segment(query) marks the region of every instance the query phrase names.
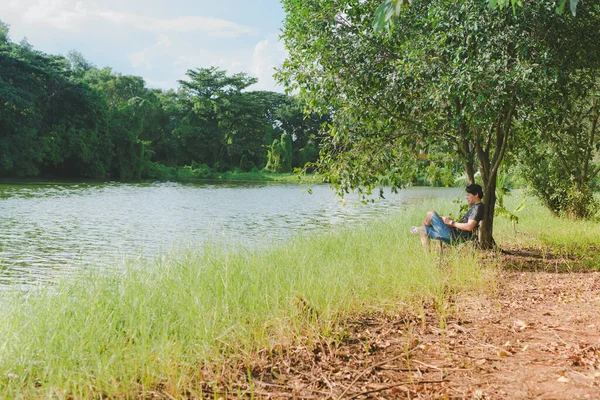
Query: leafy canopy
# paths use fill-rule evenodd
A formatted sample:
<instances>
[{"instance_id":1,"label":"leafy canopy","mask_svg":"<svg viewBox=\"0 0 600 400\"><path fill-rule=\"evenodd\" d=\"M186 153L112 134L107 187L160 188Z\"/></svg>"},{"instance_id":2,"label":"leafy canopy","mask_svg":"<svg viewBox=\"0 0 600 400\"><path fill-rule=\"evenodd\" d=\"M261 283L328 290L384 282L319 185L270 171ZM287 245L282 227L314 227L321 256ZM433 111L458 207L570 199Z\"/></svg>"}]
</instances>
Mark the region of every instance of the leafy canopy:
<instances>
[{"instance_id":1,"label":"leafy canopy","mask_svg":"<svg viewBox=\"0 0 600 400\"><path fill-rule=\"evenodd\" d=\"M374 30L379 33L383 31L392 31L403 8L412 4L414 0L384 0L376 10L373 25ZM516 7L523 7L523 0L487 0L490 9L498 8L503 9L509 6L513 9L513 13L517 12ZM577 6L580 0L557 0L556 5L556 13L562 14L567 3L569 3L571 12L575 17L577 9ZM461 0L464 1L478 1L476 0ZM441 1L453 1L451 0L438 0Z\"/></svg>"}]
</instances>

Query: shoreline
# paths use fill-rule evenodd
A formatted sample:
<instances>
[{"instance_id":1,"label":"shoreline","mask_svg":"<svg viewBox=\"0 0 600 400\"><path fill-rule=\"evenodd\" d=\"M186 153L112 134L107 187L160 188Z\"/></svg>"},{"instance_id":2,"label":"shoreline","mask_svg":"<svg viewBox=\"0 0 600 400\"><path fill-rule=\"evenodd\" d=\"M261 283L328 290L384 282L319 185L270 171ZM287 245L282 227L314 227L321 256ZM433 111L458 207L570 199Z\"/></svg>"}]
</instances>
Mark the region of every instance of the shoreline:
<instances>
[{"instance_id":1,"label":"shoreline","mask_svg":"<svg viewBox=\"0 0 600 400\"><path fill-rule=\"evenodd\" d=\"M435 328L443 345L466 329L461 316L469 305L460 299L478 299L471 306L494 305L505 290L505 276L533 270L540 274L560 273L565 278L579 270L600 270L597 256L599 223L559 220L549 226L547 210L531 205L520 224L527 230L515 235L510 221L497 220L497 239L511 254L454 250L424 257L420 243L405 228L422 215L423 209L416 206L396 216L359 226L336 229L319 235L299 236L288 244L264 251L223 254L216 247L199 254L189 251L153 264L140 264L113 276L102 276L91 272L80 281L66 281L27 297L12 296L5 305L7 313L0 323L0 337L19 337L18 341L5 340L2 344L4 355L0 370L0 391L14 397L44 397L44 393L61 393L77 397L93 397L101 393L115 398L146 397L204 397L212 394L311 397L332 393L338 396L366 396L370 390L391 391L390 397L402 396L392 388L370 386L358 392L355 384L382 371L371 367L391 358L373 359L396 346L410 352L390 356L396 360L416 360L429 365L428 371L464 369L464 365L435 364L414 356L425 349L418 329ZM316 368L329 368L335 360L332 375L315 375L319 380L303 381ZM415 386L447 389L445 377L438 388L430 377ZM409 367L399 365L408 380L415 380L415 362ZM304 387L320 392L302 393ZM577 286L566 284L565 289L577 290ZM353 353L362 354L359 364ZM306 362L295 369L296 360ZM549 293L546 301L557 302ZM485 313L499 311L490 306ZM503 263L511 263L511 273Z\"/></svg>"}]
</instances>

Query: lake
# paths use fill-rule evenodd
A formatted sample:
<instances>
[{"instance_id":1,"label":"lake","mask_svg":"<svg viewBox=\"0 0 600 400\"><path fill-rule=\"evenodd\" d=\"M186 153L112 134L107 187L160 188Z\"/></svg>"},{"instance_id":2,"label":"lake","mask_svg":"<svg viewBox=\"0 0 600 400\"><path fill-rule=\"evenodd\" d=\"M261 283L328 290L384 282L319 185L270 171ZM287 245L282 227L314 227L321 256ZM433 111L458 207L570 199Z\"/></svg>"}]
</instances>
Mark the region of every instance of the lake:
<instances>
[{"instance_id":1,"label":"lake","mask_svg":"<svg viewBox=\"0 0 600 400\"><path fill-rule=\"evenodd\" d=\"M239 246L254 248L288 240L295 232L319 230L340 224L356 223L402 209L408 204L435 197L455 198L462 195L462 189L411 188L400 191L396 194L386 193L385 199L367 204L360 203L355 195L349 196L342 202L327 185L310 185L312 194L308 193L307 187L295 184L245 183L175 183L171 182L149 183L48 183L0 183L0 287L42 282L83 266L117 265L125 259L139 257L152 257L180 246L201 246L208 241L230 247Z\"/></svg>"}]
</instances>

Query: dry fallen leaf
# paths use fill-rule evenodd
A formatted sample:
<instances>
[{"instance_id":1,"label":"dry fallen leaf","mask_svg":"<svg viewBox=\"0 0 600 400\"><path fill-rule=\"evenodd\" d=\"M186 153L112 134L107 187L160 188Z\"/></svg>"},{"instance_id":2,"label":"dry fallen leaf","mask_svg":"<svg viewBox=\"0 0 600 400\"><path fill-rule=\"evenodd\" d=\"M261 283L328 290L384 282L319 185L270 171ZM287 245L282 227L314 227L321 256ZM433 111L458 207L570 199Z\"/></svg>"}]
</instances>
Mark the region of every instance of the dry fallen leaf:
<instances>
[{"instance_id":1,"label":"dry fallen leaf","mask_svg":"<svg viewBox=\"0 0 600 400\"><path fill-rule=\"evenodd\" d=\"M521 320L515 320L513 324L513 326L515 329L522 330L526 329L528 325L527 323Z\"/></svg>"},{"instance_id":2,"label":"dry fallen leaf","mask_svg":"<svg viewBox=\"0 0 600 400\"><path fill-rule=\"evenodd\" d=\"M498 356L502 357L506 357L510 355L506 350L498 350L497 353Z\"/></svg>"}]
</instances>

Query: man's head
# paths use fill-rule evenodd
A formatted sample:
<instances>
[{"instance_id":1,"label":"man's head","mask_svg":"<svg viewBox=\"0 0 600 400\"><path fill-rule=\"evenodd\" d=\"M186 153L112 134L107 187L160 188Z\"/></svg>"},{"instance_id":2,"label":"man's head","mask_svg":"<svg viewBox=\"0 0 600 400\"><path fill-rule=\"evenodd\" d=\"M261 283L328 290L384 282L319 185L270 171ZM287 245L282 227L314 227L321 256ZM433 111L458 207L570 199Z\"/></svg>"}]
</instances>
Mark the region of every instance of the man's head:
<instances>
[{"instance_id":1,"label":"man's head","mask_svg":"<svg viewBox=\"0 0 600 400\"><path fill-rule=\"evenodd\" d=\"M470 205L480 202L483 197L483 191L481 186L477 184L472 184L466 187L467 199L468 204Z\"/></svg>"}]
</instances>

